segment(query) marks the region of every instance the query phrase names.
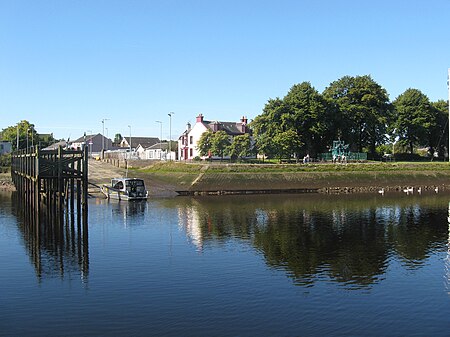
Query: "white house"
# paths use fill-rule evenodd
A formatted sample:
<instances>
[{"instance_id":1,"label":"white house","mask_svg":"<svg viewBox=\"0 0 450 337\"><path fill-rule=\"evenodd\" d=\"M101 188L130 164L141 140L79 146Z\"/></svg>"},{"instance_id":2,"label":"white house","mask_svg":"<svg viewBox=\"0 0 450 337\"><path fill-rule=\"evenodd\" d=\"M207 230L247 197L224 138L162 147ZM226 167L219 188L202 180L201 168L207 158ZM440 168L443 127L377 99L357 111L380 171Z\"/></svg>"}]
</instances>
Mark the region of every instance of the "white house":
<instances>
[{"instance_id":1,"label":"white house","mask_svg":"<svg viewBox=\"0 0 450 337\"><path fill-rule=\"evenodd\" d=\"M137 148L140 144L142 148L147 148L151 146L160 142L159 138L151 137L123 137L121 143L120 141L119 147L122 147L129 148L131 144L131 148Z\"/></svg>"},{"instance_id":2,"label":"white house","mask_svg":"<svg viewBox=\"0 0 450 337\"><path fill-rule=\"evenodd\" d=\"M163 143L158 143L146 148L140 145L136 148L136 154L137 152L139 158L141 159L160 160L166 160L170 158L170 156L168 156L168 152L169 143L167 142L161 142ZM174 157L174 153L173 152L172 157Z\"/></svg>"},{"instance_id":3,"label":"white house","mask_svg":"<svg viewBox=\"0 0 450 337\"><path fill-rule=\"evenodd\" d=\"M202 157L197 148L197 144L202 134L207 131L218 132L216 131L223 130L231 137L248 133L251 134L251 130L247 127L247 118L243 116L239 122L230 122L208 121L204 120L203 114L199 114L196 118L196 122L193 127L188 123L186 131L178 138L178 156L179 160L191 160L197 157Z\"/></svg>"}]
</instances>

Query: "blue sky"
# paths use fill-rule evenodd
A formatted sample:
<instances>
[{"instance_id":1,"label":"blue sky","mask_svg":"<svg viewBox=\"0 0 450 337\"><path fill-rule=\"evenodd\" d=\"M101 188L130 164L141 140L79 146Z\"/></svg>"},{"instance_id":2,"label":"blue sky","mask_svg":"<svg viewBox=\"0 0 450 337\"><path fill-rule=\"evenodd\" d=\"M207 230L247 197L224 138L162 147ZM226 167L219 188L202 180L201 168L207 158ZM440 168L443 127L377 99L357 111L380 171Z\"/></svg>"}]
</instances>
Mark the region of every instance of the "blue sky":
<instances>
[{"instance_id":1,"label":"blue sky","mask_svg":"<svg viewBox=\"0 0 450 337\"><path fill-rule=\"evenodd\" d=\"M56 138L77 138L85 132L102 132L103 118L110 138L117 133L128 135L131 127L132 136L160 136L160 125L156 121L163 121L163 139L169 138L169 112L173 112L171 133L173 139L183 132L187 122L193 123L200 112L209 120L238 121L243 114L250 120L259 115L269 98L283 97L294 84L308 81L319 91L343 76L369 75L388 91L391 101L409 87L419 89L432 100L448 99L447 70L450 66L450 0L444 0L311 1L195 0L174 1L94 0L0 0L0 130L25 119L35 124L39 133L53 132Z\"/></svg>"}]
</instances>

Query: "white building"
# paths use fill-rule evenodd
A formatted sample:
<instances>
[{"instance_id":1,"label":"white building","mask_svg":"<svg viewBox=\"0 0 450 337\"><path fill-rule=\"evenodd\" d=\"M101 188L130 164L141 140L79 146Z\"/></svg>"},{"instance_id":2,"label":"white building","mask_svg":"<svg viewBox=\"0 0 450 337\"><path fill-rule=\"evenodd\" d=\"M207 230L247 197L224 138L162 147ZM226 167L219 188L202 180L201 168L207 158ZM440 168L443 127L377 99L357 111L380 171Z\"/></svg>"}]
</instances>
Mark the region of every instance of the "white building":
<instances>
[{"instance_id":1,"label":"white building","mask_svg":"<svg viewBox=\"0 0 450 337\"><path fill-rule=\"evenodd\" d=\"M151 146L160 142L159 138L153 137L123 137L119 145L119 147L130 148L137 148L140 144L143 148L147 148Z\"/></svg>"},{"instance_id":2,"label":"white building","mask_svg":"<svg viewBox=\"0 0 450 337\"><path fill-rule=\"evenodd\" d=\"M138 156L140 159L159 160L167 160L169 156L168 155L167 150L168 152L169 143L167 142L161 142L163 143L158 143L151 146L145 148L141 145L140 145L136 148L136 152Z\"/></svg>"},{"instance_id":3,"label":"white building","mask_svg":"<svg viewBox=\"0 0 450 337\"><path fill-rule=\"evenodd\" d=\"M178 156L179 160L191 160L197 157L202 158L197 148L197 144L202 134L207 131L218 132L216 131L223 130L231 137L252 132L247 126L247 118L243 116L239 122L230 122L208 121L204 120L203 114L199 114L196 118L196 122L193 127L188 123L186 131L178 138Z\"/></svg>"}]
</instances>

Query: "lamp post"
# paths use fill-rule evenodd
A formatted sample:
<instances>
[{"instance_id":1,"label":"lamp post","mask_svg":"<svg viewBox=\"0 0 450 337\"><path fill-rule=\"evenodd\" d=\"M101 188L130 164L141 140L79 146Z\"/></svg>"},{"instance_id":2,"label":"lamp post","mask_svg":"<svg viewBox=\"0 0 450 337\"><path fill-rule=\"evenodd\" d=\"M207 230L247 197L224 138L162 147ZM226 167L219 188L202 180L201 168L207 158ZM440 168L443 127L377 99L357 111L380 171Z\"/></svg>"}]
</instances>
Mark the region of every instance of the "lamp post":
<instances>
[{"instance_id":1,"label":"lamp post","mask_svg":"<svg viewBox=\"0 0 450 337\"><path fill-rule=\"evenodd\" d=\"M109 148L109 144L108 141L109 137L108 133L108 129L109 128L105 127L106 133L106 141L107 139L106 144L106 150L110 149Z\"/></svg>"},{"instance_id":2,"label":"lamp post","mask_svg":"<svg viewBox=\"0 0 450 337\"><path fill-rule=\"evenodd\" d=\"M450 68L448 68L448 77L447 84L448 88L449 106L449 139L448 150L449 154L448 157L449 163L450 161L450 82L449 84L450 78Z\"/></svg>"},{"instance_id":3,"label":"lamp post","mask_svg":"<svg viewBox=\"0 0 450 337\"><path fill-rule=\"evenodd\" d=\"M104 141L105 135L104 137L105 131L105 121L110 120L105 118L103 119L102 120L102 125L103 129L102 134L102 157L103 155L105 144L104 146Z\"/></svg>"},{"instance_id":4,"label":"lamp post","mask_svg":"<svg viewBox=\"0 0 450 337\"><path fill-rule=\"evenodd\" d=\"M88 146L89 153L89 157L92 157L92 130L86 130L87 133L88 131L89 139L89 143L87 144ZM85 145L86 147L86 144Z\"/></svg>"},{"instance_id":5,"label":"lamp post","mask_svg":"<svg viewBox=\"0 0 450 337\"><path fill-rule=\"evenodd\" d=\"M28 150L29 145L28 138L29 128L27 128L26 135L26 147Z\"/></svg>"},{"instance_id":6,"label":"lamp post","mask_svg":"<svg viewBox=\"0 0 450 337\"><path fill-rule=\"evenodd\" d=\"M33 148L34 146L34 140L33 133L34 129L32 125L30 128L31 132L31 144Z\"/></svg>"},{"instance_id":7,"label":"lamp post","mask_svg":"<svg viewBox=\"0 0 450 337\"><path fill-rule=\"evenodd\" d=\"M169 114L168 112L169 120L169 153L168 151L169 155L169 160L172 160L171 155L171 118L174 113L175 112L170 112Z\"/></svg>"},{"instance_id":8,"label":"lamp post","mask_svg":"<svg viewBox=\"0 0 450 337\"><path fill-rule=\"evenodd\" d=\"M162 157L161 150L162 152L162 121L157 121L155 122L160 124L160 139L159 146L160 144L159 148L160 146L160 161Z\"/></svg>"},{"instance_id":9,"label":"lamp post","mask_svg":"<svg viewBox=\"0 0 450 337\"><path fill-rule=\"evenodd\" d=\"M132 144L131 129L131 125L128 125L129 129L129 135L130 143L129 141L130 155L130 160L131 158Z\"/></svg>"}]
</instances>

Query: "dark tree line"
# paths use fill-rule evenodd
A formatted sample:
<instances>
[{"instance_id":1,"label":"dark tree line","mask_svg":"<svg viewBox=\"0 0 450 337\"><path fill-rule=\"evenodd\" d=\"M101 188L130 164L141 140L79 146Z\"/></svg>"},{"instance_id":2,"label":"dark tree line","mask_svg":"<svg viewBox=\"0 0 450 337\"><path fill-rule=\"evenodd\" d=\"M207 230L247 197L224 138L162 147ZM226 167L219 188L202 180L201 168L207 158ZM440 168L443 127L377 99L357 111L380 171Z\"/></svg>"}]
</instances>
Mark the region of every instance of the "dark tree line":
<instances>
[{"instance_id":1,"label":"dark tree line","mask_svg":"<svg viewBox=\"0 0 450 337\"><path fill-rule=\"evenodd\" d=\"M376 157L384 146L398 140L398 148L402 147L412 154L417 147L428 147L431 153L437 151L442 157L448 143L448 101L430 102L428 97L417 89L408 89L391 102L387 91L367 75L354 77L345 76L329 85L321 94L308 81L293 86L284 98L269 99L262 112L250 123L255 140L255 146L258 153L274 158L290 157L293 155L299 158L307 154L313 157L322 152L328 152L333 140L342 140L349 145L352 152L368 152L372 157Z\"/></svg>"}]
</instances>

